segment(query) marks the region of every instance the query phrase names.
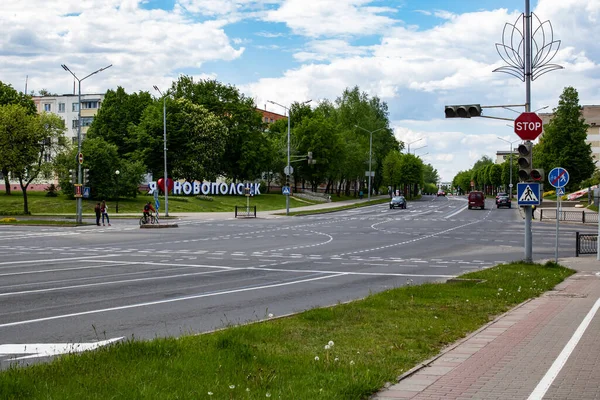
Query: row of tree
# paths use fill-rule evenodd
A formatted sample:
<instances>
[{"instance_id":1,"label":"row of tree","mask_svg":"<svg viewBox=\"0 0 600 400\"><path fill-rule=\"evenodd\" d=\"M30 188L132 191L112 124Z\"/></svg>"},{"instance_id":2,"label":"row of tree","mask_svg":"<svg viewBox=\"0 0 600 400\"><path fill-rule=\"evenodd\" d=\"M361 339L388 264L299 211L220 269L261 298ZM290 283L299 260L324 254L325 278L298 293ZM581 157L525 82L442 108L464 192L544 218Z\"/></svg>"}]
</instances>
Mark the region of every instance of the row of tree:
<instances>
[{"instance_id":1,"label":"row of tree","mask_svg":"<svg viewBox=\"0 0 600 400\"><path fill-rule=\"evenodd\" d=\"M89 169L89 183L94 197L106 198L135 196L144 175L149 172L156 178L162 177L164 168L163 107L166 107L166 121L169 176L175 179L207 181L222 177L232 182L266 180L267 186L285 184L283 171L287 163L287 120L283 119L269 125L265 123L253 100L240 93L235 87L212 80L195 81L190 77L182 76L171 86L166 98L155 99L148 92L128 93L121 87L108 91L82 145L85 169ZM294 103L289 108L291 132L290 149L294 161L293 183L296 187L309 188L315 191L324 185L326 193L336 194L366 191L366 171L371 157L374 191L385 190L389 187L412 191L427 184L431 187L440 179L436 170L413 155L403 154L404 144L396 139L389 125L387 104L376 97L371 97L356 87L346 90L333 102L323 100L314 108L302 103ZM58 175L61 190L68 194L74 193L69 171L77 168L76 149L63 140L64 122L57 116L43 113L38 115L30 97L0 83L0 150L0 162L9 194L8 173L19 179L27 177L30 182L42 173ZM13 160L19 148L26 148L38 158L23 159L20 164ZM25 116L45 128L40 131L21 121ZM306 163L306 156L310 151L317 163ZM15 145L15 134L22 138L18 149ZM23 190L26 196L27 183L24 179Z\"/></svg>"},{"instance_id":2,"label":"row of tree","mask_svg":"<svg viewBox=\"0 0 600 400\"><path fill-rule=\"evenodd\" d=\"M591 144L586 141L589 126L582 117L577 90L572 87L566 87L560 97L558 107L554 109L552 119L544 127L544 132L539 141L533 148L533 165L537 168L544 169L546 176L555 167L565 168L569 173L570 179L566 189L572 191L600 183L600 174L594 174L596 167L592 153ZM499 190L508 190L510 180L510 159L505 160L501 165L495 164L489 157L484 156L474 164L470 170L460 172L453 178L453 186L464 192L474 189L484 191L489 194L493 194ZM513 185L519 182L518 174L519 166L517 162L518 156L514 155L512 168L513 174L512 179Z\"/></svg>"}]
</instances>

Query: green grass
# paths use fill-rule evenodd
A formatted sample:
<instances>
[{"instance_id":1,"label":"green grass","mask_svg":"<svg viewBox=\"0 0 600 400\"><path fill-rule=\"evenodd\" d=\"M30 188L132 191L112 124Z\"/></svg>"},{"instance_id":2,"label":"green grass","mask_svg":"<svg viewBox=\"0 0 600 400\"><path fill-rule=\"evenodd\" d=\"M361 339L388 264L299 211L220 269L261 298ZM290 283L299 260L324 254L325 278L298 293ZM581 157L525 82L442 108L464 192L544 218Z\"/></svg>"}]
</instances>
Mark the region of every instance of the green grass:
<instances>
[{"instance_id":1,"label":"green grass","mask_svg":"<svg viewBox=\"0 0 600 400\"><path fill-rule=\"evenodd\" d=\"M169 213L186 212L233 212L235 205L246 207L246 196L213 196L211 201L205 197L187 196L175 196L171 195L168 199L169 203ZM29 210L32 215L42 215L75 214L76 206L76 201L60 194L58 197L46 197L44 192L28 192L28 200ZM265 211L281 209L286 209L285 196L278 194L263 194L250 198L250 206L257 206L257 211ZM11 195L0 194L0 215L16 215L23 212L23 195L19 192ZM137 198L119 199L119 213L137 213L141 214L144 204L149 201L154 202L152 195L139 195ZM94 215L94 205L99 201L83 199L83 214ZM290 201L290 207L296 207L313 204L305 201L299 201L291 196ZM109 215L116 216L116 200L108 200ZM164 212L164 197L160 195L161 211Z\"/></svg>"},{"instance_id":2,"label":"green grass","mask_svg":"<svg viewBox=\"0 0 600 400\"><path fill-rule=\"evenodd\" d=\"M439 353L443 347L456 341L518 304L551 289L574 272L552 263L544 265L515 263L464 275L468 280L454 283L407 286L372 295L362 300L326 308L310 310L293 316L230 328L208 334L143 341L128 340L94 352L64 356L50 363L0 371L0 391L6 399L262 399L270 397L274 399L364 399L419 363ZM335 344L329 349L324 349L330 340Z\"/></svg>"},{"instance_id":3,"label":"green grass","mask_svg":"<svg viewBox=\"0 0 600 400\"><path fill-rule=\"evenodd\" d=\"M295 216L320 214L357 208L371 205L388 203L390 201L387 197L386 199L380 199L368 201L331 208L324 209L318 210L308 210L304 211L290 212L289 215ZM287 215L284 213L280 213L279 215Z\"/></svg>"}]
</instances>

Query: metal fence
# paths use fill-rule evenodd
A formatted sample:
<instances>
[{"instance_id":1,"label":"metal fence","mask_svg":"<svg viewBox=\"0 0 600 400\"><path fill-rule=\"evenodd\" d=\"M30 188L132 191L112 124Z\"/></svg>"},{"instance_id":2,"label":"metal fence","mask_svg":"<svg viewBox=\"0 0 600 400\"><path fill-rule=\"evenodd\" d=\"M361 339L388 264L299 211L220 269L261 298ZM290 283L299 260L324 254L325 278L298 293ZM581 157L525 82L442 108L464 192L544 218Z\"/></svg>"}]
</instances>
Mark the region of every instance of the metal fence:
<instances>
[{"instance_id":1,"label":"metal fence","mask_svg":"<svg viewBox=\"0 0 600 400\"><path fill-rule=\"evenodd\" d=\"M559 221L567 221L585 223L598 223L598 213L583 210L579 211L574 211L570 210L568 211L561 210L559 213ZM556 209L539 209L539 220L556 220Z\"/></svg>"},{"instance_id":2,"label":"metal fence","mask_svg":"<svg viewBox=\"0 0 600 400\"><path fill-rule=\"evenodd\" d=\"M235 206L235 218L242 217L247 217L252 218L250 217L256 218L256 206L250 206L252 207L244 206Z\"/></svg>"},{"instance_id":3,"label":"metal fence","mask_svg":"<svg viewBox=\"0 0 600 400\"><path fill-rule=\"evenodd\" d=\"M576 232L576 258L581 254L596 254L597 252L598 234L581 234L580 232Z\"/></svg>"}]
</instances>

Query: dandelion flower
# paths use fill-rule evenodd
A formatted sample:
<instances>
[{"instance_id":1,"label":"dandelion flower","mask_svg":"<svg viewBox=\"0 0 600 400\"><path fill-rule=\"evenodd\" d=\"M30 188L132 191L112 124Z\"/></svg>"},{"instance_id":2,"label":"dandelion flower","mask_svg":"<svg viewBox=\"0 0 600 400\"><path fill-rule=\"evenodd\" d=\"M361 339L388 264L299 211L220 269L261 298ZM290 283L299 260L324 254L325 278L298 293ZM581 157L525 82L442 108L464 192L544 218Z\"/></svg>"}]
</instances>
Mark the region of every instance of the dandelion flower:
<instances>
[{"instance_id":1,"label":"dandelion flower","mask_svg":"<svg viewBox=\"0 0 600 400\"><path fill-rule=\"evenodd\" d=\"M316 360L314 361L318 361L321 359L317 356L316 355L314 359Z\"/></svg>"},{"instance_id":2,"label":"dandelion flower","mask_svg":"<svg viewBox=\"0 0 600 400\"><path fill-rule=\"evenodd\" d=\"M233 390L234 388L235 390L235 385L230 385L229 388Z\"/></svg>"},{"instance_id":3,"label":"dandelion flower","mask_svg":"<svg viewBox=\"0 0 600 400\"><path fill-rule=\"evenodd\" d=\"M324 348L325 350L329 350L330 348L330 346L329 345L325 345Z\"/></svg>"},{"instance_id":4,"label":"dandelion flower","mask_svg":"<svg viewBox=\"0 0 600 400\"><path fill-rule=\"evenodd\" d=\"M330 347L334 346L334 342L333 341L329 341L328 344Z\"/></svg>"},{"instance_id":5,"label":"dandelion flower","mask_svg":"<svg viewBox=\"0 0 600 400\"><path fill-rule=\"evenodd\" d=\"M250 390L247 386L246 391L246 392L250 392Z\"/></svg>"},{"instance_id":6,"label":"dandelion flower","mask_svg":"<svg viewBox=\"0 0 600 400\"><path fill-rule=\"evenodd\" d=\"M339 361L339 359L340 358L336 357L334 359L335 362Z\"/></svg>"},{"instance_id":7,"label":"dandelion flower","mask_svg":"<svg viewBox=\"0 0 600 400\"><path fill-rule=\"evenodd\" d=\"M209 391L208 394L210 396L214 395L213 394L213 392Z\"/></svg>"},{"instance_id":8,"label":"dandelion flower","mask_svg":"<svg viewBox=\"0 0 600 400\"><path fill-rule=\"evenodd\" d=\"M355 363L352 359L350 362L350 365L354 365Z\"/></svg>"},{"instance_id":9,"label":"dandelion flower","mask_svg":"<svg viewBox=\"0 0 600 400\"><path fill-rule=\"evenodd\" d=\"M267 399L268 398L272 397L271 396L271 395L268 391L266 394Z\"/></svg>"},{"instance_id":10,"label":"dandelion flower","mask_svg":"<svg viewBox=\"0 0 600 400\"><path fill-rule=\"evenodd\" d=\"M268 316L268 318L272 318L275 316L271 313L269 313Z\"/></svg>"}]
</instances>

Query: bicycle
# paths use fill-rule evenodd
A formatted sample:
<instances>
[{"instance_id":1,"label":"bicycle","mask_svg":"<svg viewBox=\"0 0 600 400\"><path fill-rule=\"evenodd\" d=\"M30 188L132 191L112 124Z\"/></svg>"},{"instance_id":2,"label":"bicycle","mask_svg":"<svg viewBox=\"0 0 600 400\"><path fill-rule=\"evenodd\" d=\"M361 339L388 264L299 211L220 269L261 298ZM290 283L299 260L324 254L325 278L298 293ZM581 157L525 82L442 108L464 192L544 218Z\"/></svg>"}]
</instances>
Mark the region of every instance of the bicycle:
<instances>
[{"instance_id":1,"label":"bicycle","mask_svg":"<svg viewBox=\"0 0 600 400\"><path fill-rule=\"evenodd\" d=\"M157 224L159 223L158 214L157 212L157 215L150 214L147 216L145 215L140 218L139 223L140 226L147 224Z\"/></svg>"}]
</instances>

